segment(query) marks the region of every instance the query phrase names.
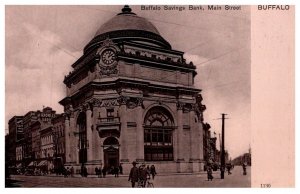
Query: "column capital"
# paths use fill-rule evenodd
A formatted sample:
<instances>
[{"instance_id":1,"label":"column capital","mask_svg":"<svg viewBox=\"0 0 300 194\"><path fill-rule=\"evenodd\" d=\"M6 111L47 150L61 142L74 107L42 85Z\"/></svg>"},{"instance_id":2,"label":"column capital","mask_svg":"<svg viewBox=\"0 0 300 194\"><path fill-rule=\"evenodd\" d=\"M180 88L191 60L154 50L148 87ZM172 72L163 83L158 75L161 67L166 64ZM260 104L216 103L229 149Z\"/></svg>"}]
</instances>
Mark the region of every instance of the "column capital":
<instances>
[{"instance_id":1,"label":"column capital","mask_svg":"<svg viewBox=\"0 0 300 194\"><path fill-rule=\"evenodd\" d=\"M183 108L185 104L186 103L180 102L178 101L176 105L177 106L177 110L183 110Z\"/></svg>"},{"instance_id":2,"label":"column capital","mask_svg":"<svg viewBox=\"0 0 300 194\"><path fill-rule=\"evenodd\" d=\"M121 105L126 105L128 100L129 100L129 97L124 96L120 96L119 98L118 96L117 102Z\"/></svg>"},{"instance_id":3,"label":"column capital","mask_svg":"<svg viewBox=\"0 0 300 194\"><path fill-rule=\"evenodd\" d=\"M137 106L141 106L142 108L143 104L143 99L141 98L136 98L137 104Z\"/></svg>"},{"instance_id":4,"label":"column capital","mask_svg":"<svg viewBox=\"0 0 300 194\"><path fill-rule=\"evenodd\" d=\"M93 98L89 100L88 103L90 106L95 107L100 107L102 103L102 101L101 100L96 98Z\"/></svg>"},{"instance_id":5,"label":"column capital","mask_svg":"<svg viewBox=\"0 0 300 194\"><path fill-rule=\"evenodd\" d=\"M66 119L73 118L74 116L74 110L72 106L73 105L69 105L65 107L65 114L64 115Z\"/></svg>"}]
</instances>

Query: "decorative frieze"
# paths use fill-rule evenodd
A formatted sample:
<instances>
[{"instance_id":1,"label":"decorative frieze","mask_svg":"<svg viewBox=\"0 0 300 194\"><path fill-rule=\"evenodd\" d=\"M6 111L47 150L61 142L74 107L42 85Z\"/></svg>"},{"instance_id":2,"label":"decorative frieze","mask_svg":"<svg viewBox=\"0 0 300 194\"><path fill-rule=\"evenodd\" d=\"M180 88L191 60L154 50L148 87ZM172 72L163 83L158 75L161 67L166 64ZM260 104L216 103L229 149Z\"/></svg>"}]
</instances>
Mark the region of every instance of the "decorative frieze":
<instances>
[{"instance_id":1,"label":"decorative frieze","mask_svg":"<svg viewBox=\"0 0 300 194\"><path fill-rule=\"evenodd\" d=\"M117 98L113 98L115 99L106 99L102 100L101 107L105 107L118 106L120 105Z\"/></svg>"},{"instance_id":2,"label":"decorative frieze","mask_svg":"<svg viewBox=\"0 0 300 194\"><path fill-rule=\"evenodd\" d=\"M115 64L111 66L107 66L101 65L99 63L99 74L101 77L106 76L117 75L118 73L117 64Z\"/></svg>"}]
</instances>

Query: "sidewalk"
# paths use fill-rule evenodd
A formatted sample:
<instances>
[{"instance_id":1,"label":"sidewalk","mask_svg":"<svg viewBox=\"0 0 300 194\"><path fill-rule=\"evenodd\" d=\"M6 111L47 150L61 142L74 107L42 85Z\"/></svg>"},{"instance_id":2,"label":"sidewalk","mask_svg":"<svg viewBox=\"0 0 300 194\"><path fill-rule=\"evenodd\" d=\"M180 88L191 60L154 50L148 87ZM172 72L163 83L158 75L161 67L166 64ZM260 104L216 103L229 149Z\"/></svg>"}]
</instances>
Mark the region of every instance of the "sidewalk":
<instances>
[{"instance_id":1,"label":"sidewalk","mask_svg":"<svg viewBox=\"0 0 300 194\"><path fill-rule=\"evenodd\" d=\"M159 173L155 175L157 176L164 176L181 175L207 175L207 172L205 171L200 171L202 172L190 173L186 173L188 172L182 173ZM67 178L98 178L98 176L94 174L88 175L88 177L83 177L79 174L74 174L74 177L70 177L70 176ZM49 174L44 176L53 177L64 177L63 175ZM128 174L119 174L119 177L127 177L130 175ZM105 176L107 177L105 178L109 178L113 177L114 179L114 175L110 174ZM218 174L221 172L219 171L213 171L213 174Z\"/></svg>"}]
</instances>

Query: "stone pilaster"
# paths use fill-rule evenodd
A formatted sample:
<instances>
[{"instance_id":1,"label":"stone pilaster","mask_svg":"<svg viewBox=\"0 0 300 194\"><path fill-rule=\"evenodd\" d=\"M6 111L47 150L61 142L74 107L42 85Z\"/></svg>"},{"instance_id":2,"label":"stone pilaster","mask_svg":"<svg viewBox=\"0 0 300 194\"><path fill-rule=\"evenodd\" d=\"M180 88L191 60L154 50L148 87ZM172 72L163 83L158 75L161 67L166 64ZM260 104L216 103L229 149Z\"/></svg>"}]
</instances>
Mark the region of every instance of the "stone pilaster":
<instances>
[{"instance_id":1,"label":"stone pilaster","mask_svg":"<svg viewBox=\"0 0 300 194\"><path fill-rule=\"evenodd\" d=\"M76 122L74 116L74 114L73 113L70 117L70 134L69 132L70 138L70 146L71 158L71 162L74 163L78 164L79 162L79 158L78 154L79 156L78 149L78 139L75 135L74 132L76 131L77 133L77 127Z\"/></svg>"},{"instance_id":2,"label":"stone pilaster","mask_svg":"<svg viewBox=\"0 0 300 194\"><path fill-rule=\"evenodd\" d=\"M204 161L204 156L203 151L204 153L203 146L203 123L199 121L197 124L198 129L197 129L199 136L199 149L200 149L199 153L199 157L201 161Z\"/></svg>"},{"instance_id":3,"label":"stone pilaster","mask_svg":"<svg viewBox=\"0 0 300 194\"><path fill-rule=\"evenodd\" d=\"M177 153L178 159L176 160L180 161L184 161L182 146L183 142L183 124L182 119L183 109L183 105L182 103L178 103L177 106L177 121L178 125L177 132L177 148L178 148Z\"/></svg>"},{"instance_id":4,"label":"stone pilaster","mask_svg":"<svg viewBox=\"0 0 300 194\"><path fill-rule=\"evenodd\" d=\"M136 135L137 139L136 150L136 157L137 161L144 161L144 136L143 119L143 112L142 103L142 99L138 99L138 104L136 112L136 121L137 125L136 130L137 128Z\"/></svg>"},{"instance_id":5,"label":"stone pilaster","mask_svg":"<svg viewBox=\"0 0 300 194\"><path fill-rule=\"evenodd\" d=\"M66 163L70 163L71 161L71 154L72 156L70 149L71 151L70 136L70 121L68 116L66 116L65 119L65 149Z\"/></svg>"},{"instance_id":6,"label":"stone pilaster","mask_svg":"<svg viewBox=\"0 0 300 194\"><path fill-rule=\"evenodd\" d=\"M122 101L119 109L119 114L121 126L120 141L120 162L128 162L128 149L127 142L126 142L128 137L127 128L127 123L126 106L126 102Z\"/></svg>"},{"instance_id":7,"label":"stone pilaster","mask_svg":"<svg viewBox=\"0 0 300 194\"><path fill-rule=\"evenodd\" d=\"M90 162L88 161L92 161L94 160L93 155L93 141L92 124L92 112L90 108L91 107L87 107L86 114L86 128L88 144L87 155L87 161Z\"/></svg>"},{"instance_id":8,"label":"stone pilaster","mask_svg":"<svg viewBox=\"0 0 300 194\"><path fill-rule=\"evenodd\" d=\"M190 111L189 113L190 123L190 160L192 161L196 159L199 159L199 155L197 150L198 146L198 141L197 141L199 137L197 131L199 129L196 129L195 116L194 111Z\"/></svg>"},{"instance_id":9,"label":"stone pilaster","mask_svg":"<svg viewBox=\"0 0 300 194\"><path fill-rule=\"evenodd\" d=\"M98 118L99 118L100 107L94 107L93 110L93 136L94 150L93 154L94 160L98 160L101 164L102 160L101 158L100 160L100 155L103 150L101 146L101 139L98 132L97 127Z\"/></svg>"}]
</instances>

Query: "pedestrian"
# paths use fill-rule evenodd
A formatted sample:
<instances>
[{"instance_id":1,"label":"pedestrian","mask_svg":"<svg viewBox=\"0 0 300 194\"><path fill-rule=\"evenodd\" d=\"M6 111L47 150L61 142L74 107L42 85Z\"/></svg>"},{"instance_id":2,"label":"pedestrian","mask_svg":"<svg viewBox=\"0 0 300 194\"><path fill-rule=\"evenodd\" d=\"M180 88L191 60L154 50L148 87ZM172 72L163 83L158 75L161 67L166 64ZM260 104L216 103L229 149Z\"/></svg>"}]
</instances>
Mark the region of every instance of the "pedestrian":
<instances>
[{"instance_id":1,"label":"pedestrian","mask_svg":"<svg viewBox=\"0 0 300 194\"><path fill-rule=\"evenodd\" d=\"M95 173L98 178L99 171L98 167L95 167Z\"/></svg>"},{"instance_id":2,"label":"pedestrian","mask_svg":"<svg viewBox=\"0 0 300 194\"><path fill-rule=\"evenodd\" d=\"M84 166L84 177L87 177L88 175L87 168L88 167Z\"/></svg>"},{"instance_id":3,"label":"pedestrian","mask_svg":"<svg viewBox=\"0 0 300 194\"><path fill-rule=\"evenodd\" d=\"M146 168L147 174L147 179L148 179L152 178L150 176L150 168L148 164Z\"/></svg>"},{"instance_id":4,"label":"pedestrian","mask_svg":"<svg viewBox=\"0 0 300 194\"><path fill-rule=\"evenodd\" d=\"M114 173L115 177L119 177L119 170L118 166L115 166L113 170L114 170Z\"/></svg>"},{"instance_id":5,"label":"pedestrian","mask_svg":"<svg viewBox=\"0 0 300 194\"><path fill-rule=\"evenodd\" d=\"M80 172L81 176L84 177L84 165L82 164Z\"/></svg>"},{"instance_id":6,"label":"pedestrian","mask_svg":"<svg viewBox=\"0 0 300 194\"><path fill-rule=\"evenodd\" d=\"M142 187L145 187L147 179L147 170L145 164L143 163L139 168L139 178L142 183Z\"/></svg>"},{"instance_id":7,"label":"pedestrian","mask_svg":"<svg viewBox=\"0 0 300 194\"><path fill-rule=\"evenodd\" d=\"M247 164L245 163L244 162L242 166L243 168L243 175L246 175L247 174L246 169Z\"/></svg>"},{"instance_id":8,"label":"pedestrian","mask_svg":"<svg viewBox=\"0 0 300 194\"><path fill-rule=\"evenodd\" d=\"M74 169L72 165L70 170L71 174L71 177L74 177Z\"/></svg>"},{"instance_id":9,"label":"pedestrian","mask_svg":"<svg viewBox=\"0 0 300 194\"><path fill-rule=\"evenodd\" d=\"M157 174L156 171L155 166L153 165L151 165L150 170L150 174L152 175L152 179L154 179L155 175Z\"/></svg>"},{"instance_id":10,"label":"pedestrian","mask_svg":"<svg viewBox=\"0 0 300 194\"><path fill-rule=\"evenodd\" d=\"M213 178L211 165L209 163L207 166L207 171L208 181L211 180L211 182Z\"/></svg>"},{"instance_id":11,"label":"pedestrian","mask_svg":"<svg viewBox=\"0 0 300 194\"><path fill-rule=\"evenodd\" d=\"M128 181L131 181L132 185L132 189L133 188L135 187L135 183L138 182L139 174L138 168L136 166L137 163L134 161L132 163L133 167L131 168L129 176Z\"/></svg>"},{"instance_id":12,"label":"pedestrian","mask_svg":"<svg viewBox=\"0 0 300 194\"><path fill-rule=\"evenodd\" d=\"M232 167L231 164L232 163L228 163L226 166L228 173L228 175L233 174L230 172Z\"/></svg>"},{"instance_id":13,"label":"pedestrian","mask_svg":"<svg viewBox=\"0 0 300 194\"><path fill-rule=\"evenodd\" d=\"M98 178L101 178L102 176L102 170L101 165L98 169Z\"/></svg>"},{"instance_id":14,"label":"pedestrian","mask_svg":"<svg viewBox=\"0 0 300 194\"><path fill-rule=\"evenodd\" d=\"M106 176L106 166L104 166L102 170L103 178L107 177Z\"/></svg>"},{"instance_id":15,"label":"pedestrian","mask_svg":"<svg viewBox=\"0 0 300 194\"><path fill-rule=\"evenodd\" d=\"M119 170L120 174L123 174L123 168L121 162L119 165Z\"/></svg>"},{"instance_id":16,"label":"pedestrian","mask_svg":"<svg viewBox=\"0 0 300 194\"><path fill-rule=\"evenodd\" d=\"M67 174L67 170L64 166L63 168L63 172L64 178L67 178L68 174L67 176L68 172Z\"/></svg>"}]
</instances>

